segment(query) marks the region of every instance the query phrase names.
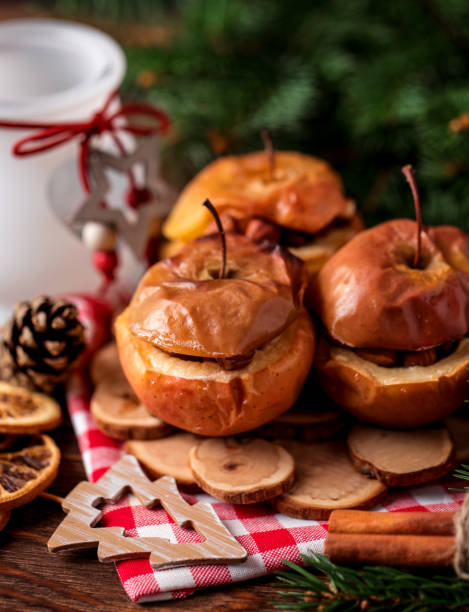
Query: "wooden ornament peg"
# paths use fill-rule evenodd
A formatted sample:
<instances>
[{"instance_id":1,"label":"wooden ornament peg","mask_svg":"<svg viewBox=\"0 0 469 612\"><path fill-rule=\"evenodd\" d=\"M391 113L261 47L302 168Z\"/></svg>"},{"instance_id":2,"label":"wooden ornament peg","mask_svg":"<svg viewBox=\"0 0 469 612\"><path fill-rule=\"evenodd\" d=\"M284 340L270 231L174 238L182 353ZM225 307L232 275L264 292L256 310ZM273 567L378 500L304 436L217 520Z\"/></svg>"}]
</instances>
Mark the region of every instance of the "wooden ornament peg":
<instances>
[{"instance_id":1,"label":"wooden ornament peg","mask_svg":"<svg viewBox=\"0 0 469 612\"><path fill-rule=\"evenodd\" d=\"M228 531L209 504L202 502L190 505L180 496L174 479L166 476L151 482L142 471L135 457L126 455L111 468L97 483L81 482L64 499L62 506L67 515L48 541L48 547L51 552L96 547L99 561L107 562L148 557L151 565L157 569L183 565L240 562L248 556L245 550ZM151 508L159 503L180 527L192 527L205 541L197 543L171 543L166 539L155 537L151 538L145 537L137 538L124 536L124 527L97 528L103 512L96 508L104 502L114 503L128 492L133 492L144 506Z\"/></svg>"}]
</instances>

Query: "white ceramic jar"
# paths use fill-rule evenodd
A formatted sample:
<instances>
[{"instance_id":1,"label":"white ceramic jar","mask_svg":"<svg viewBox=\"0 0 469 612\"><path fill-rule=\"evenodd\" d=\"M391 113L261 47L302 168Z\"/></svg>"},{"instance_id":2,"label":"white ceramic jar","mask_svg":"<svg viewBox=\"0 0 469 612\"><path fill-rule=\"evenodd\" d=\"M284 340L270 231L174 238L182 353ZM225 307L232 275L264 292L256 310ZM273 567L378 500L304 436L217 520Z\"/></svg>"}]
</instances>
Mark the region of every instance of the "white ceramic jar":
<instances>
[{"instance_id":1,"label":"white ceramic jar","mask_svg":"<svg viewBox=\"0 0 469 612\"><path fill-rule=\"evenodd\" d=\"M48 123L89 119L104 103L110 93L120 85L125 71L125 60L121 48L106 34L87 26L56 20L14 20L0 23L0 120L8 121ZM73 163L79 153L79 139L46 152L27 157L14 157L11 152L14 142L35 130L0 128L0 320L16 301L31 298L39 293L53 293L78 290L83 291L96 289L99 279L90 262L90 252L70 232L52 211L48 199L49 182L59 167Z\"/></svg>"}]
</instances>

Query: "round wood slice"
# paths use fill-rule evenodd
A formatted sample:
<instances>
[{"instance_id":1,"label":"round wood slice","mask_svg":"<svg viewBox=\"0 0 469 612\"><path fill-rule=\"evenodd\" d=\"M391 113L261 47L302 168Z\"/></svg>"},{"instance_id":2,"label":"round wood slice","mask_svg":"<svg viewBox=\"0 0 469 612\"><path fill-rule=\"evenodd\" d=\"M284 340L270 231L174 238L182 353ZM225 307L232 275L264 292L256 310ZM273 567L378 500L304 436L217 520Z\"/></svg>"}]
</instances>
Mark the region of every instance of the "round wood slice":
<instances>
[{"instance_id":1,"label":"round wood slice","mask_svg":"<svg viewBox=\"0 0 469 612\"><path fill-rule=\"evenodd\" d=\"M457 463L465 463L469 461L469 418L457 414L449 417L444 420L444 424L448 429L452 437L455 449L455 455Z\"/></svg>"},{"instance_id":2,"label":"round wood slice","mask_svg":"<svg viewBox=\"0 0 469 612\"><path fill-rule=\"evenodd\" d=\"M9 449L0 452L0 513L8 510L26 504L51 485L57 474L60 462L60 451L52 439L48 435L19 436Z\"/></svg>"},{"instance_id":3,"label":"round wood slice","mask_svg":"<svg viewBox=\"0 0 469 612\"><path fill-rule=\"evenodd\" d=\"M91 411L98 427L109 436L119 439L156 439L166 436L175 429L149 412L144 405L140 402L125 378L117 376L105 378L96 388L92 396L90 405Z\"/></svg>"},{"instance_id":4,"label":"round wood slice","mask_svg":"<svg viewBox=\"0 0 469 612\"><path fill-rule=\"evenodd\" d=\"M199 490L192 472L189 466L189 452L200 440L200 438L190 433L180 432L163 439L143 441L130 440L125 443L125 450L136 457L145 469L148 474L154 478L166 475L174 477L177 483L187 490Z\"/></svg>"},{"instance_id":5,"label":"round wood slice","mask_svg":"<svg viewBox=\"0 0 469 612\"><path fill-rule=\"evenodd\" d=\"M294 408L289 410L264 426L252 432L254 436L270 439L275 439L279 438L309 441L315 441L325 439L332 436L345 426L345 419L342 412L338 409L327 408L315 410L310 410Z\"/></svg>"},{"instance_id":6,"label":"round wood slice","mask_svg":"<svg viewBox=\"0 0 469 612\"><path fill-rule=\"evenodd\" d=\"M260 439L246 438L242 439L228 438L209 438L202 441L190 451L189 463L197 483L206 492L219 499L233 503L245 504L263 501L278 495L289 489L293 481L294 463L292 457L279 445Z\"/></svg>"},{"instance_id":7,"label":"round wood slice","mask_svg":"<svg viewBox=\"0 0 469 612\"><path fill-rule=\"evenodd\" d=\"M124 378L124 374L121 365L116 343L114 342L110 342L96 352L91 361L89 372L92 383L96 386L105 379L109 377L114 379L118 377Z\"/></svg>"},{"instance_id":8,"label":"round wood slice","mask_svg":"<svg viewBox=\"0 0 469 612\"><path fill-rule=\"evenodd\" d=\"M390 486L408 486L423 483L440 477L448 473L455 466L454 449L451 437L447 429L443 427L405 430L391 430L361 424L355 426L350 430L347 441L351 458L356 468L362 473L377 479Z\"/></svg>"},{"instance_id":9,"label":"round wood slice","mask_svg":"<svg viewBox=\"0 0 469 612\"><path fill-rule=\"evenodd\" d=\"M62 420L62 412L58 403L47 395L31 391L18 387L6 382L0 382L0 434L33 434L53 429L59 426Z\"/></svg>"},{"instance_id":10,"label":"round wood slice","mask_svg":"<svg viewBox=\"0 0 469 612\"><path fill-rule=\"evenodd\" d=\"M356 508L365 509L373 506L385 496L388 488L377 480L371 480L356 471L350 460L345 442L341 441L329 441L310 443L286 440L279 441L295 460L295 482L288 492L274 499L270 502L278 511L291 516L305 519L326 520L333 510Z\"/></svg>"}]
</instances>

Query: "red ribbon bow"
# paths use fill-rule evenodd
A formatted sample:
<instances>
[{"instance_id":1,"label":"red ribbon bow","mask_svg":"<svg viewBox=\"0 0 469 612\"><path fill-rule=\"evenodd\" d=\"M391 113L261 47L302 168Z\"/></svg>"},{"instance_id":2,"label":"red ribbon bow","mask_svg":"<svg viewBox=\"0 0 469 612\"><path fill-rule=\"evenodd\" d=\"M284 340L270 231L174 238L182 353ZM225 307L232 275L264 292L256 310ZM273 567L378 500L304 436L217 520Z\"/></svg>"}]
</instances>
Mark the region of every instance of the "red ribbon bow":
<instances>
[{"instance_id":1,"label":"red ribbon bow","mask_svg":"<svg viewBox=\"0 0 469 612\"><path fill-rule=\"evenodd\" d=\"M147 136L153 134L165 134L169 128L170 122L168 115L156 107L147 104L137 103L124 105L114 112L109 114L109 107L118 95L118 90L114 90L107 99L102 109L94 114L92 118L86 121L78 122L50 123L33 123L0 121L0 127L22 129L34 129L38 131L18 140L12 147L12 153L16 156L25 156L37 154L54 148L81 136L79 166L80 176L85 189L88 193L90 189L87 171L87 159L90 141L93 137L106 132L110 133L122 155L126 152L116 133L118 131L125 131L134 135ZM118 120L129 118L135 116L144 116L158 120L158 125L142 125L126 123Z\"/></svg>"}]
</instances>

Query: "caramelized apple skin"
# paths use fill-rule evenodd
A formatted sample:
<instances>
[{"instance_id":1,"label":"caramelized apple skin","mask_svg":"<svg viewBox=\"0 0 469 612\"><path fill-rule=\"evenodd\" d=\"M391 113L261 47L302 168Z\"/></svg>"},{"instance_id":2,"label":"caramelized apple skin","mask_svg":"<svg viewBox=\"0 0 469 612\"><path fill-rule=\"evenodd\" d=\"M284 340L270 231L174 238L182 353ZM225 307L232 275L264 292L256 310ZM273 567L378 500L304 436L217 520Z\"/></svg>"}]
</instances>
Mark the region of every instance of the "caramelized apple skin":
<instances>
[{"instance_id":1,"label":"caramelized apple skin","mask_svg":"<svg viewBox=\"0 0 469 612\"><path fill-rule=\"evenodd\" d=\"M422 250L418 267L414 262L417 243L417 225L414 221L402 219L383 223L358 235L331 257L318 274L314 287L314 302L329 335L320 340L316 361L319 382L329 397L361 420L388 427L404 428L424 425L447 416L459 408L466 397L469 360L469 237L457 227L445 226L429 228L421 233Z\"/></svg>"},{"instance_id":2,"label":"caramelized apple skin","mask_svg":"<svg viewBox=\"0 0 469 612\"><path fill-rule=\"evenodd\" d=\"M428 235L442 253L445 259L448 263L456 272L467 294L469 295L469 235L457 227L453 226L437 226L429 228Z\"/></svg>"},{"instance_id":3,"label":"caramelized apple skin","mask_svg":"<svg viewBox=\"0 0 469 612\"><path fill-rule=\"evenodd\" d=\"M178 254L171 258L158 262L147 271L136 290L129 307L129 323L133 333L166 352L210 359L230 359L248 355L277 336L294 321L301 306L307 280L303 262L281 247L265 243L257 244L238 234L227 234L227 278L218 278L221 265L220 239L218 235L205 236L188 245Z\"/></svg>"},{"instance_id":4,"label":"caramelized apple skin","mask_svg":"<svg viewBox=\"0 0 469 612\"><path fill-rule=\"evenodd\" d=\"M341 344L357 348L388 349L410 351L431 348L462 337L469 331L469 295L461 281L460 274L451 266L437 246L426 233L422 233L422 268L412 268L413 255L416 247L416 223L405 219L387 222L359 234L329 259L319 273L315 287L315 300L317 309L330 335Z\"/></svg>"},{"instance_id":5,"label":"caramelized apple skin","mask_svg":"<svg viewBox=\"0 0 469 612\"><path fill-rule=\"evenodd\" d=\"M338 218L351 218L355 211L354 205L344 194L341 178L326 161L311 156L289 151L277 151L275 155L275 172L271 178L269 158L264 151L244 155L223 157L210 164L192 179L184 189L163 228L163 235L170 240L190 241L203 234L210 220L210 215L199 205L208 197L220 214L228 213L237 219L261 218L281 226L302 232L317 233Z\"/></svg>"},{"instance_id":6,"label":"caramelized apple skin","mask_svg":"<svg viewBox=\"0 0 469 612\"><path fill-rule=\"evenodd\" d=\"M225 436L245 432L264 424L290 408L296 400L312 365L315 347L315 334L311 319L303 309L297 319L276 339L259 351L249 366L240 370L227 372L214 362L195 363L172 357L130 332L127 310L116 319L115 329L121 362L126 376L137 395L149 410L168 423L194 433L210 436Z\"/></svg>"},{"instance_id":7,"label":"caramelized apple skin","mask_svg":"<svg viewBox=\"0 0 469 612\"><path fill-rule=\"evenodd\" d=\"M187 243L214 229L208 211L200 205L208 197L219 213L226 231L236 231L257 240L265 239L288 247L307 264L308 276L312 278L328 258L354 235L363 228L363 222L353 201L345 195L341 178L326 161L296 152L288 151L275 151L275 170L272 176L268 155L261 151L243 155L223 157L210 164L195 176L185 187L163 227L163 234L169 242L162 245L162 257L174 254ZM289 240L289 235L302 234L301 240Z\"/></svg>"}]
</instances>

